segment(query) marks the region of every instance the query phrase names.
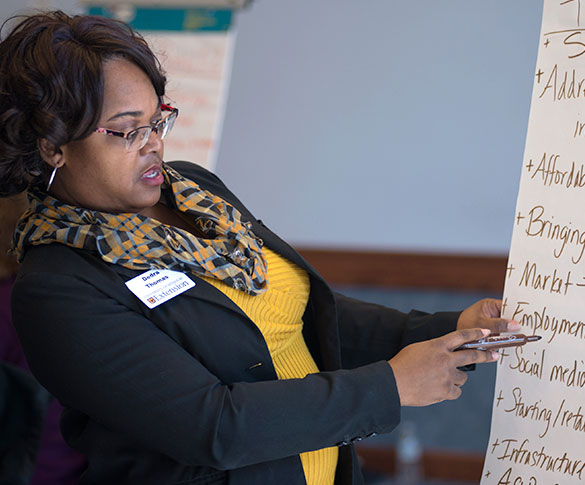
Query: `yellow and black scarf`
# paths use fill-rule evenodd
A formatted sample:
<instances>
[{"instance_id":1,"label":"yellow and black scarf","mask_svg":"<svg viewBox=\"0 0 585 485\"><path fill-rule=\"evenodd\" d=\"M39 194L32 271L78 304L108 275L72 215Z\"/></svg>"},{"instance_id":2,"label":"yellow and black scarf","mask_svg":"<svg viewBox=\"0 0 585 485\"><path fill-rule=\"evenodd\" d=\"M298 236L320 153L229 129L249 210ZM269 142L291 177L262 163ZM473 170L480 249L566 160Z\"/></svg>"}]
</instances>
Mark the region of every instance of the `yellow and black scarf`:
<instances>
[{"instance_id":1,"label":"yellow and black scarf","mask_svg":"<svg viewBox=\"0 0 585 485\"><path fill-rule=\"evenodd\" d=\"M260 294L267 289L267 263L261 248L264 243L251 232L251 223L242 221L239 211L224 200L202 189L194 182L186 179L168 165L163 164L163 173L165 180L163 187L169 202L190 219L205 237L199 238L188 232L135 213L108 213L80 208L65 204L45 193L37 192L29 194L30 208L20 219L15 234L14 251L21 261L26 246L58 242L76 248L97 251L104 261L136 270L167 269L204 275L216 278L237 289L252 295Z\"/></svg>"}]
</instances>

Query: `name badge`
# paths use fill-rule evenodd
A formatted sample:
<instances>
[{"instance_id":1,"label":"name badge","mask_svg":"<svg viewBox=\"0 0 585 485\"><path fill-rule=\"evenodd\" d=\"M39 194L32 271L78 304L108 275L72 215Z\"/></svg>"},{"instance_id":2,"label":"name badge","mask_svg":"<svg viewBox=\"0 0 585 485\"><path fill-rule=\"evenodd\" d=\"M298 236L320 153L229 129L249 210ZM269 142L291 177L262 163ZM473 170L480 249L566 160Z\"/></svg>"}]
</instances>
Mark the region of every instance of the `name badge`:
<instances>
[{"instance_id":1,"label":"name badge","mask_svg":"<svg viewBox=\"0 0 585 485\"><path fill-rule=\"evenodd\" d=\"M125 283L129 290L151 309L169 300L195 286L195 282L183 273L175 271L162 269L158 270L150 270L126 282Z\"/></svg>"}]
</instances>

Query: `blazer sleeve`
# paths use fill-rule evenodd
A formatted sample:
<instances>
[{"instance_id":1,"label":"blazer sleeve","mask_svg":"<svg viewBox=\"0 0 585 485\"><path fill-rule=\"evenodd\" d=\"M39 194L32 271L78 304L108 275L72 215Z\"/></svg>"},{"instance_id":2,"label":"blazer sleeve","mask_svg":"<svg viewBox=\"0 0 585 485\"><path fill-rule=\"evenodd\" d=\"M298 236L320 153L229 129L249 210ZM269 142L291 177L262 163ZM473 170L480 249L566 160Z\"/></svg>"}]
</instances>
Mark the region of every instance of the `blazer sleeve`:
<instances>
[{"instance_id":1,"label":"blazer sleeve","mask_svg":"<svg viewBox=\"0 0 585 485\"><path fill-rule=\"evenodd\" d=\"M79 278L69 274L37 273L28 271L17 278L12 297L14 321L32 371L41 383L67 407L80 411L104 427L187 465L205 465L220 469L229 469L272 460L307 451L349 442L374 433L389 432L398 424L400 416L399 399L392 370L386 362L380 362L356 369L317 373L303 379L223 383L181 346L144 316L122 304L93 285L89 274Z\"/></svg>"},{"instance_id":2,"label":"blazer sleeve","mask_svg":"<svg viewBox=\"0 0 585 485\"><path fill-rule=\"evenodd\" d=\"M334 293L338 314L338 323L340 331L342 362L344 368L354 368L372 363L381 360L388 360L409 344L438 337L455 330L460 312L442 312L430 314L415 310L405 313L379 305L365 302L348 297L338 293Z\"/></svg>"}]
</instances>

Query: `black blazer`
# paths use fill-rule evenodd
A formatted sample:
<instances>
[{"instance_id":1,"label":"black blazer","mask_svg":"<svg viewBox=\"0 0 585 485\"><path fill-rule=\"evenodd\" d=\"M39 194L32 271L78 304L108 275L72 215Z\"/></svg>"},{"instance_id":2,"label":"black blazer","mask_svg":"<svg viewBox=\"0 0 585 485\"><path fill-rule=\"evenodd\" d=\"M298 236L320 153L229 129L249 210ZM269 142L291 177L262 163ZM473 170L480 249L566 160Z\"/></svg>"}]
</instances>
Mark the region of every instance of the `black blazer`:
<instances>
[{"instance_id":1,"label":"black blazer","mask_svg":"<svg viewBox=\"0 0 585 485\"><path fill-rule=\"evenodd\" d=\"M408 314L334 294L314 269L293 249L257 220L215 175L194 164L176 161L172 166L204 188L234 204L266 245L308 272L311 286L309 302L303 318L305 340L321 372L302 379L278 380L265 341L256 325L224 294L193 274L196 286L150 311L126 287L124 282L142 273L103 262L97 255L58 244L32 247L26 252L12 295L13 320L34 375L65 406L61 428L67 443L89 456L88 468L80 483L85 484L295 484L306 483L298 453L336 445L341 448L335 483L363 484L352 442L379 433L390 432L400 421L400 404L393 373L386 361L408 343L438 336L454 329L458 313L428 315L415 311Z\"/></svg>"}]
</instances>

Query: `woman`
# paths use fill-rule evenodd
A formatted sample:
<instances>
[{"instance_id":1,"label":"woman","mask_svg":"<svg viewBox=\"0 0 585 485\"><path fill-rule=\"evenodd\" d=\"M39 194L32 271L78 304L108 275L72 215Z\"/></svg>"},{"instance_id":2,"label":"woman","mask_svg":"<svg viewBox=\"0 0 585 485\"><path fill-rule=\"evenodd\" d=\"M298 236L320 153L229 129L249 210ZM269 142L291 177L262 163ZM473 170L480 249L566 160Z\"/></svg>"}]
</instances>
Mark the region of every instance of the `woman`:
<instances>
[{"instance_id":1,"label":"woman","mask_svg":"<svg viewBox=\"0 0 585 485\"><path fill-rule=\"evenodd\" d=\"M0 43L0 149L3 193L11 194L28 188L31 208L20 221L15 237L15 250L23 262L13 292L13 320L34 375L63 404L62 431L68 443L88 456L88 467L80 483L161 483L300 484L363 483L352 442L378 433L391 431L400 421L400 406L420 406L458 397L467 376L456 367L498 359L493 352L452 351L465 342L494 331L516 330L518 324L499 318L500 302L485 299L460 313L406 314L334 294L320 276L290 247L255 218L215 175L192 163L163 163L163 140L177 118L177 110L164 103L165 76L145 41L124 24L102 18L51 13L23 19Z\"/></svg>"}]
</instances>

